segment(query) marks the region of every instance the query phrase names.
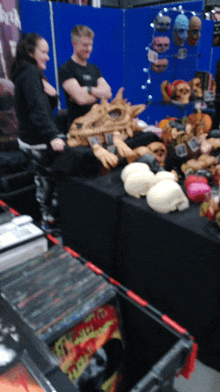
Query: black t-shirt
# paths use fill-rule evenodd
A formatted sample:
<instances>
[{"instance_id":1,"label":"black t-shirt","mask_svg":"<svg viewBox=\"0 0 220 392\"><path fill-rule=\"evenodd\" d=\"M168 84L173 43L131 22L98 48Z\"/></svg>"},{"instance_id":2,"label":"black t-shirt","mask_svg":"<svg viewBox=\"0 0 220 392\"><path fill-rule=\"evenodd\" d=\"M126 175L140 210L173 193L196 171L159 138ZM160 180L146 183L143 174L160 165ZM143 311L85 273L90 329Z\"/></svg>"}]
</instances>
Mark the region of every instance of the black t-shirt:
<instances>
[{"instance_id":1,"label":"black t-shirt","mask_svg":"<svg viewBox=\"0 0 220 392\"><path fill-rule=\"evenodd\" d=\"M59 72L59 81L62 86L64 81L69 80L67 79L75 78L81 86L90 86L97 87L97 80L102 76L101 72L97 66L88 62L86 66L82 66L76 63L71 59L61 65ZM68 113L68 126L70 126L75 118L82 116L88 112L91 109L92 105L86 105L80 106L75 102L69 100L69 95L64 91Z\"/></svg>"}]
</instances>

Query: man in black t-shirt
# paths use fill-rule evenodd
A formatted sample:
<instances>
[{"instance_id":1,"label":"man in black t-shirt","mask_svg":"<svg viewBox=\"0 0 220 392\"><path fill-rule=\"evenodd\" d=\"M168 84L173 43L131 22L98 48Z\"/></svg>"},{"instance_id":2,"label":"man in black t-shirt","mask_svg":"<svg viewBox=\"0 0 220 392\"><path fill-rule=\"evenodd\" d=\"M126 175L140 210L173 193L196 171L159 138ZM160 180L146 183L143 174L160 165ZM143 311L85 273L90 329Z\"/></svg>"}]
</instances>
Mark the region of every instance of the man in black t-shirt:
<instances>
[{"instance_id":1,"label":"man in black t-shirt","mask_svg":"<svg viewBox=\"0 0 220 392\"><path fill-rule=\"evenodd\" d=\"M94 32L89 27L82 25L76 25L72 30L71 35L71 39L73 47L73 54L70 60L69 60L62 65L59 70L59 80L65 95L68 112L68 126L69 128L74 119L87 113L91 109L92 105L102 98L109 99L112 97L111 88L104 78L102 76L101 72L97 66L87 62L91 54L93 47Z\"/></svg>"}]
</instances>

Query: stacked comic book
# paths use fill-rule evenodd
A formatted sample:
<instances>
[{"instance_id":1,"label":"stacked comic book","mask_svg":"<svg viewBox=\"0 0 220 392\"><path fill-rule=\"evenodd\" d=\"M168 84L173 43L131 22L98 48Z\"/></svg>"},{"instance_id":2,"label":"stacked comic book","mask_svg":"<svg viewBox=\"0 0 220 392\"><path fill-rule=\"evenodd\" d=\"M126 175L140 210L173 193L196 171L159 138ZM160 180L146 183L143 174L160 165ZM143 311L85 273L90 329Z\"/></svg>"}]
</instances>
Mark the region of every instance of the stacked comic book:
<instances>
[{"instance_id":1,"label":"stacked comic book","mask_svg":"<svg viewBox=\"0 0 220 392\"><path fill-rule=\"evenodd\" d=\"M58 245L53 247L47 252L24 264L19 267L9 270L0 275L0 283L3 296L24 322L42 339L47 340L63 330L67 329L69 325L79 322L87 314L98 305L108 302L115 294L114 288L101 277L97 275Z\"/></svg>"},{"instance_id":2,"label":"stacked comic book","mask_svg":"<svg viewBox=\"0 0 220 392\"><path fill-rule=\"evenodd\" d=\"M117 305L115 288L101 276L96 274L84 264L64 250L61 246L57 245L42 255L0 274L1 295L9 308L23 324L22 329L27 331L35 337L34 345L39 345L39 352L44 343L53 355L59 358L60 368L80 391L89 390L96 390L100 387L105 391L115 391L119 378L118 370L122 360L123 346Z\"/></svg>"}]
</instances>

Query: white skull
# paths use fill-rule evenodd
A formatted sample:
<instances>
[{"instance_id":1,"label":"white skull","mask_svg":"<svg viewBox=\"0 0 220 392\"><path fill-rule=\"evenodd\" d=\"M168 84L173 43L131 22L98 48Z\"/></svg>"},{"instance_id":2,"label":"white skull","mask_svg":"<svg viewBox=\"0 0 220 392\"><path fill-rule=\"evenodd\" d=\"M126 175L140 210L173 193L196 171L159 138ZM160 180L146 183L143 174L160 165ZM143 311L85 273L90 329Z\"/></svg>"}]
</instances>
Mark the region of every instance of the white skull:
<instances>
[{"instance_id":1,"label":"white skull","mask_svg":"<svg viewBox=\"0 0 220 392\"><path fill-rule=\"evenodd\" d=\"M164 171L160 171L158 172L157 172L155 176L157 177L155 178L159 181L167 179L165 180L171 180L176 181L176 177L175 176L172 172Z\"/></svg>"},{"instance_id":2,"label":"white skull","mask_svg":"<svg viewBox=\"0 0 220 392\"><path fill-rule=\"evenodd\" d=\"M121 173L121 180L124 182L126 180L127 176L133 173L138 171L142 171L147 170L145 171L150 171L150 168L148 164L141 162L134 162L129 164L124 167Z\"/></svg>"},{"instance_id":3,"label":"white skull","mask_svg":"<svg viewBox=\"0 0 220 392\"><path fill-rule=\"evenodd\" d=\"M140 170L129 174L126 178L124 184L124 188L127 193L131 196L138 198L140 198L140 196L145 196L148 191L150 187L154 185L156 180L155 178L155 174L154 173L150 171L144 170L142 171Z\"/></svg>"},{"instance_id":4,"label":"white skull","mask_svg":"<svg viewBox=\"0 0 220 392\"><path fill-rule=\"evenodd\" d=\"M160 213L168 213L177 210L181 211L189 207L189 201L183 192L179 184L178 185L175 181L166 179L158 182L153 186L149 190L147 193L146 198L148 205L154 210Z\"/></svg>"}]
</instances>

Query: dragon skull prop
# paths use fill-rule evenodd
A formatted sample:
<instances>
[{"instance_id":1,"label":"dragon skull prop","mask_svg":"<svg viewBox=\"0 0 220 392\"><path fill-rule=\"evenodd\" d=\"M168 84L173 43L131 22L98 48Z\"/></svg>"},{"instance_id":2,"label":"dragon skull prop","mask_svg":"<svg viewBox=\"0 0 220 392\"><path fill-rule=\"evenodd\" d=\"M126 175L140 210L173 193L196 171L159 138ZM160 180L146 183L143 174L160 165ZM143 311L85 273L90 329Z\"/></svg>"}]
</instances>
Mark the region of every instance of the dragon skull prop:
<instances>
[{"instance_id":1,"label":"dragon skull prop","mask_svg":"<svg viewBox=\"0 0 220 392\"><path fill-rule=\"evenodd\" d=\"M100 104L94 104L89 112L83 116L75 119L71 125L68 133L69 137L67 142L70 147L83 146L91 146L95 155L102 163L105 168L115 167L118 163L118 156L101 146L104 144L110 145L117 148L117 154L124 158L130 158L135 154L131 148L123 141L132 136L133 137L135 131L142 131L143 129L135 119L136 116L146 109L146 105L142 104L132 106L126 99L123 99L123 92L124 88L120 88L116 96L110 103L106 100L103 99Z\"/></svg>"}]
</instances>

